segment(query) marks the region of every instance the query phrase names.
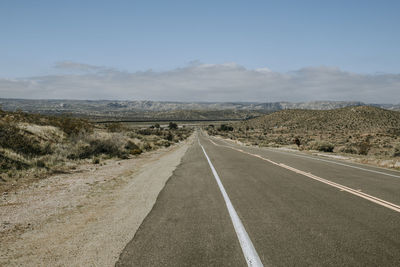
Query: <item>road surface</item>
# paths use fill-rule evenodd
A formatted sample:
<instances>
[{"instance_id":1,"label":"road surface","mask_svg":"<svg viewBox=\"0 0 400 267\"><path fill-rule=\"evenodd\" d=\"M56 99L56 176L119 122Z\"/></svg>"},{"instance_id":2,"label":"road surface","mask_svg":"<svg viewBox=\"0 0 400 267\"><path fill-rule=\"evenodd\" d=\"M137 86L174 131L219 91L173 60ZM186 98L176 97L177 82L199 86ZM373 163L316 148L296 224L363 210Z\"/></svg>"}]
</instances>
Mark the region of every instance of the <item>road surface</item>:
<instances>
[{"instance_id":1,"label":"road surface","mask_svg":"<svg viewBox=\"0 0 400 267\"><path fill-rule=\"evenodd\" d=\"M117 266L308 266L400 266L400 172L308 156L304 154L240 146L199 133L198 140L188 151L160 194L153 208L120 256Z\"/></svg>"}]
</instances>

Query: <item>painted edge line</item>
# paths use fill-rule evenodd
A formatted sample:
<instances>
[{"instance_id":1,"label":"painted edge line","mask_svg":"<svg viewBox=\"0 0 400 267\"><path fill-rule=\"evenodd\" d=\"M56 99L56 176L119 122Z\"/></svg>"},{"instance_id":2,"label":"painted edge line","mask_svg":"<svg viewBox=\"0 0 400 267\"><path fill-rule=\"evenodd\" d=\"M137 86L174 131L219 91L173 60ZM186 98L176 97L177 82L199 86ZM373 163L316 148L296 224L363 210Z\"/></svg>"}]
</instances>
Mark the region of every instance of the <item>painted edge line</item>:
<instances>
[{"instance_id":1,"label":"painted edge line","mask_svg":"<svg viewBox=\"0 0 400 267\"><path fill-rule=\"evenodd\" d=\"M246 261L248 266L255 266L253 267L263 266L262 262L258 255L258 254L253 245L243 225L232 204L219 177L219 176L209 158L204 148L198 138L198 143L202 149L218 185L228 210L232 222L244 255Z\"/></svg>"},{"instance_id":2,"label":"painted edge line","mask_svg":"<svg viewBox=\"0 0 400 267\"><path fill-rule=\"evenodd\" d=\"M256 157L260 159L268 162L275 165L289 170L302 175L318 181L339 189L345 191L349 193L365 199L377 204L395 211L400 213L400 206L395 204L373 196L359 191L337 183L328 180L317 176L310 173L305 172L292 167L281 163L277 163L271 160L265 158L259 155L255 154L239 149L229 146L221 145L217 144L210 139L208 140L215 145L229 148L240 152L246 154Z\"/></svg>"}]
</instances>

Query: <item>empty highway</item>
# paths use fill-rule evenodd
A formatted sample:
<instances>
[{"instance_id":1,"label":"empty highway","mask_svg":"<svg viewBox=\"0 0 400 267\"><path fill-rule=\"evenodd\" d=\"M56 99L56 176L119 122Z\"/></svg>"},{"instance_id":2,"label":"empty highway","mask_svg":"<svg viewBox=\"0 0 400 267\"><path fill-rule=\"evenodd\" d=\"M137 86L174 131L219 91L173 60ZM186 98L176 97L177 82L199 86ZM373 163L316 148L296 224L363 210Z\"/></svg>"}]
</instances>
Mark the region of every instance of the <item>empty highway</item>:
<instances>
[{"instance_id":1,"label":"empty highway","mask_svg":"<svg viewBox=\"0 0 400 267\"><path fill-rule=\"evenodd\" d=\"M180 164L161 192L153 208L119 257L117 266L310 266L400 266L400 172L296 153L238 145L205 135L199 131L197 140L187 151Z\"/></svg>"}]
</instances>

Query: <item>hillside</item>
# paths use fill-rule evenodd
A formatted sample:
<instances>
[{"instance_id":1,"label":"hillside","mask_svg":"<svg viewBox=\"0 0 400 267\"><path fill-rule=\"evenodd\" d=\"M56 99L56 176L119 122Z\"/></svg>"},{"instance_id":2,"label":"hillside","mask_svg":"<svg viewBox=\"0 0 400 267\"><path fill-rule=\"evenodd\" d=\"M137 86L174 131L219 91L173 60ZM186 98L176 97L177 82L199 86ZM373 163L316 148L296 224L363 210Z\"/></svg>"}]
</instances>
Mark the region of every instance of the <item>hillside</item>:
<instances>
[{"instance_id":1,"label":"hillside","mask_svg":"<svg viewBox=\"0 0 400 267\"><path fill-rule=\"evenodd\" d=\"M366 106L360 106L356 107L350 107L332 110L285 110L277 112L261 117L250 120L244 124L254 127L270 130L278 128L287 128L289 131L299 133L310 130L317 131L341 132L348 131L364 131L365 133L372 132L392 132L396 130L400 130L400 112L390 111L374 107Z\"/></svg>"},{"instance_id":2,"label":"hillside","mask_svg":"<svg viewBox=\"0 0 400 267\"><path fill-rule=\"evenodd\" d=\"M217 133L243 141L249 141L255 144L265 146L282 146L296 144L302 149L312 149L330 152L331 151L357 154L381 156L400 156L400 112L396 111L391 111L369 106L360 106L356 107L349 107L332 110L284 110L243 122L234 124L231 132L229 127L225 127L225 132L221 129L217 130L210 130L211 133Z\"/></svg>"},{"instance_id":3,"label":"hillside","mask_svg":"<svg viewBox=\"0 0 400 267\"><path fill-rule=\"evenodd\" d=\"M0 105L3 110L12 111L21 110L27 112L51 115L69 114L94 120L180 120L184 119L189 120L208 120L244 119L250 117L258 116L275 111L289 109L300 109L323 110L335 109L344 107L365 105L364 103L351 101L324 101L302 102L295 103L287 102L255 103L257 102L184 102L150 101L132 101L110 100L41 100L15 99L0 99ZM400 106L391 104L369 104L391 110L400 110Z\"/></svg>"},{"instance_id":4,"label":"hillside","mask_svg":"<svg viewBox=\"0 0 400 267\"><path fill-rule=\"evenodd\" d=\"M82 119L63 116L47 116L36 114L30 114L22 112L8 112L0 110L0 192L13 184L22 184L26 182L45 177L53 173L66 172L83 163L101 164L103 160L112 158L121 159L127 159L146 151L154 150L161 147L168 147L172 144L186 139L191 133L192 129L185 127L180 128L175 124L171 123L169 128L153 127L144 129L132 126L113 123L109 124L96 125Z\"/></svg>"}]
</instances>

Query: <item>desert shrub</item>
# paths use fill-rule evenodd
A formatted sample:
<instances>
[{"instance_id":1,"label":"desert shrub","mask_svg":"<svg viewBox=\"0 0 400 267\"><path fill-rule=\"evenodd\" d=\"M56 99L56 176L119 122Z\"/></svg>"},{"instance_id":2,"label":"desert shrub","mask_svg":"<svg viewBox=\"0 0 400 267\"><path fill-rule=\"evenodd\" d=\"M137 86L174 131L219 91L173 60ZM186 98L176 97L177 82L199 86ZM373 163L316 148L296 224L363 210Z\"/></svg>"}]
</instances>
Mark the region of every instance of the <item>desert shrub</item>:
<instances>
[{"instance_id":1,"label":"desert shrub","mask_svg":"<svg viewBox=\"0 0 400 267\"><path fill-rule=\"evenodd\" d=\"M98 158L93 158L92 163L95 164L99 164L100 163L100 159Z\"/></svg>"},{"instance_id":2,"label":"desert shrub","mask_svg":"<svg viewBox=\"0 0 400 267\"><path fill-rule=\"evenodd\" d=\"M155 145L160 146L168 147L172 144L168 141L166 140L160 140L156 142Z\"/></svg>"},{"instance_id":3,"label":"desert shrub","mask_svg":"<svg viewBox=\"0 0 400 267\"><path fill-rule=\"evenodd\" d=\"M233 127L228 125L222 124L221 124L220 128L217 130L222 131L233 131Z\"/></svg>"},{"instance_id":4,"label":"desert shrub","mask_svg":"<svg viewBox=\"0 0 400 267\"><path fill-rule=\"evenodd\" d=\"M168 127L170 128L168 129L175 130L173 129L178 129L178 125L176 123L172 122L170 122Z\"/></svg>"},{"instance_id":5,"label":"desert shrub","mask_svg":"<svg viewBox=\"0 0 400 267\"><path fill-rule=\"evenodd\" d=\"M41 168L45 168L46 166L45 162L42 160L37 160L36 163L36 167Z\"/></svg>"},{"instance_id":6,"label":"desert shrub","mask_svg":"<svg viewBox=\"0 0 400 267\"><path fill-rule=\"evenodd\" d=\"M126 154L126 152L120 148L116 142L112 139L106 139L104 140L100 139L90 140L89 144L79 145L76 152L69 155L68 158L73 159L82 159L89 158L93 156L98 156L102 154L107 155L113 157L124 157Z\"/></svg>"},{"instance_id":7,"label":"desert shrub","mask_svg":"<svg viewBox=\"0 0 400 267\"><path fill-rule=\"evenodd\" d=\"M120 124L122 123L113 122L115 123L110 123L106 124L106 127L109 132L120 132L124 130L124 127Z\"/></svg>"},{"instance_id":8,"label":"desert shrub","mask_svg":"<svg viewBox=\"0 0 400 267\"><path fill-rule=\"evenodd\" d=\"M155 135L160 136L164 134L162 130L158 129L157 129L152 133Z\"/></svg>"},{"instance_id":9,"label":"desert shrub","mask_svg":"<svg viewBox=\"0 0 400 267\"><path fill-rule=\"evenodd\" d=\"M23 132L17 127L11 123L4 122L0 122L0 147L10 149L18 153L29 156L37 156L42 155L51 154L52 152L50 144L45 144L47 145L42 146L39 141L29 137L28 135Z\"/></svg>"},{"instance_id":10,"label":"desert shrub","mask_svg":"<svg viewBox=\"0 0 400 267\"><path fill-rule=\"evenodd\" d=\"M400 157L400 144L397 144L394 148L393 157Z\"/></svg>"},{"instance_id":11,"label":"desert shrub","mask_svg":"<svg viewBox=\"0 0 400 267\"><path fill-rule=\"evenodd\" d=\"M365 141L364 141L359 144L358 145L358 153L361 155L367 155L369 151L371 148L371 144L369 142Z\"/></svg>"},{"instance_id":12,"label":"desert shrub","mask_svg":"<svg viewBox=\"0 0 400 267\"><path fill-rule=\"evenodd\" d=\"M14 159L8 156L4 151L0 151L0 173L7 172L8 170L13 169L20 170L29 168L30 166L29 164L19 159Z\"/></svg>"},{"instance_id":13,"label":"desert shrub","mask_svg":"<svg viewBox=\"0 0 400 267\"><path fill-rule=\"evenodd\" d=\"M130 150L139 149L139 146L137 145L133 142L129 140L126 144L125 147L125 149Z\"/></svg>"},{"instance_id":14,"label":"desert shrub","mask_svg":"<svg viewBox=\"0 0 400 267\"><path fill-rule=\"evenodd\" d=\"M346 153L351 154L357 154L358 152L356 148L352 145L346 145L344 146L343 146L339 148L338 147L338 152Z\"/></svg>"},{"instance_id":15,"label":"desert shrub","mask_svg":"<svg viewBox=\"0 0 400 267\"><path fill-rule=\"evenodd\" d=\"M165 140L172 141L174 137L172 133L170 132L168 132L168 134L164 136L164 138Z\"/></svg>"},{"instance_id":16,"label":"desert shrub","mask_svg":"<svg viewBox=\"0 0 400 267\"><path fill-rule=\"evenodd\" d=\"M125 147L125 149L129 151L130 154L134 155L138 155L142 153L142 151L139 147L138 145L133 142L129 140L126 144Z\"/></svg>"},{"instance_id":17,"label":"desert shrub","mask_svg":"<svg viewBox=\"0 0 400 267\"><path fill-rule=\"evenodd\" d=\"M142 150L139 148L134 149L130 150L130 154L134 155L138 155L142 153Z\"/></svg>"},{"instance_id":18,"label":"desert shrub","mask_svg":"<svg viewBox=\"0 0 400 267\"><path fill-rule=\"evenodd\" d=\"M281 145L288 145L290 142L291 141L287 142L289 141L285 139L282 135L278 135L274 140L275 143Z\"/></svg>"},{"instance_id":19,"label":"desert shrub","mask_svg":"<svg viewBox=\"0 0 400 267\"><path fill-rule=\"evenodd\" d=\"M96 155L104 154L112 156L119 156L121 153L121 151L117 144L111 139L102 140L98 139L99 140L93 140L89 143L93 154Z\"/></svg>"},{"instance_id":20,"label":"desert shrub","mask_svg":"<svg viewBox=\"0 0 400 267\"><path fill-rule=\"evenodd\" d=\"M139 129L138 132L138 134L145 135L151 135L153 133L152 129Z\"/></svg>"},{"instance_id":21,"label":"desert shrub","mask_svg":"<svg viewBox=\"0 0 400 267\"><path fill-rule=\"evenodd\" d=\"M85 120L81 119L73 118L65 116L61 116L63 117L53 117L49 124L58 127L68 135L77 135L81 132L85 131L86 132L91 132L93 128L91 124Z\"/></svg>"},{"instance_id":22,"label":"desert shrub","mask_svg":"<svg viewBox=\"0 0 400 267\"><path fill-rule=\"evenodd\" d=\"M330 143L326 142L314 142L310 144L310 148L314 150L316 150L324 152L333 152L334 148L334 145Z\"/></svg>"},{"instance_id":23,"label":"desert shrub","mask_svg":"<svg viewBox=\"0 0 400 267\"><path fill-rule=\"evenodd\" d=\"M149 143L145 142L143 145L143 149L146 150L151 150L152 148L152 147Z\"/></svg>"},{"instance_id":24,"label":"desert shrub","mask_svg":"<svg viewBox=\"0 0 400 267\"><path fill-rule=\"evenodd\" d=\"M295 143L298 147L302 144L301 143L299 138L295 138L294 141L294 145Z\"/></svg>"}]
</instances>

